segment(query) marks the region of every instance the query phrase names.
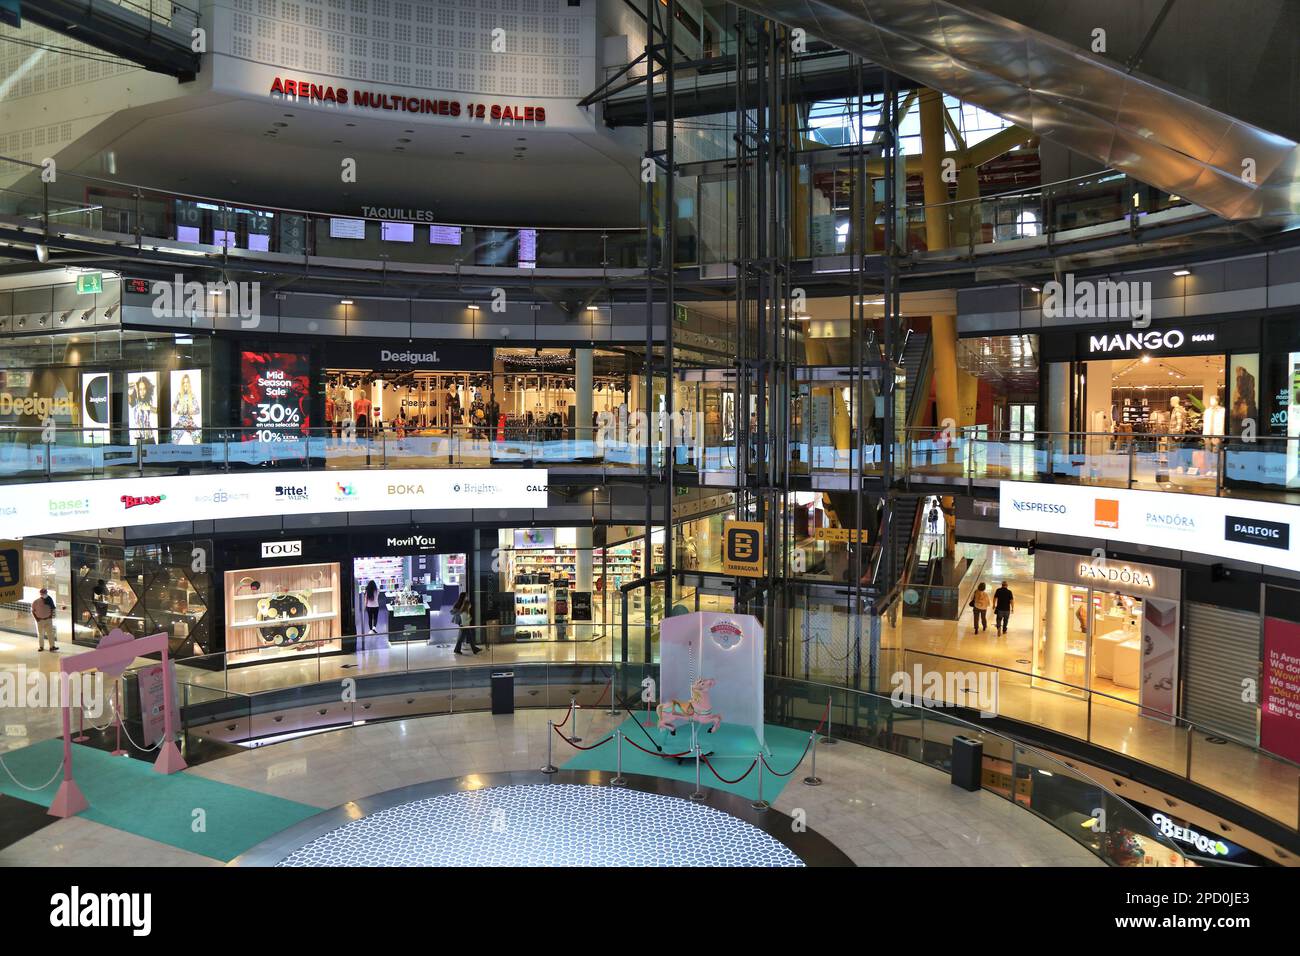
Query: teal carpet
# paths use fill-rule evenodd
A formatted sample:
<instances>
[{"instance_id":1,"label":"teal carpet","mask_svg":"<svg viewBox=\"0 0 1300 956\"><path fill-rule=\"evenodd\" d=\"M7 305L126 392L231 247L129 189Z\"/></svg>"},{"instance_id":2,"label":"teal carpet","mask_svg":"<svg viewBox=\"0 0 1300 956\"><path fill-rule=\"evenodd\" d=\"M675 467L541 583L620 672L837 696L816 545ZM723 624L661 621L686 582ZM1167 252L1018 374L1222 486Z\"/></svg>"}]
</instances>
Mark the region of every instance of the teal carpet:
<instances>
[{"instance_id":1,"label":"teal carpet","mask_svg":"<svg viewBox=\"0 0 1300 956\"><path fill-rule=\"evenodd\" d=\"M695 762L693 758L673 759L649 755L633 746L633 742L653 752L652 739L662 747L664 753L678 753L689 749L691 741L689 729L682 726L674 737L653 727L653 718L640 714L620 724L623 735L623 772L662 777L695 783ZM740 777L754 760L758 750L757 737L751 728L723 723L715 733L699 733L700 748L719 775L730 780ZM807 760L793 773L789 773L804 752L809 740L807 733L765 724L765 741L768 748L767 762L774 771L789 774L781 778L770 770L763 770L763 797L771 803L791 780L801 780L810 773ZM613 771L617 769L615 740L594 750L578 752L562 767L566 770L592 770ZM700 780L702 786L720 789L752 800L757 798L759 766L737 784L724 783L701 761ZM556 738L557 757L564 751L575 752L566 744ZM637 718L652 721L644 734L636 725ZM598 740L587 738L580 745L590 746Z\"/></svg>"},{"instance_id":2,"label":"teal carpet","mask_svg":"<svg viewBox=\"0 0 1300 956\"><path fill-rule=\"evenodd\" d=\"M229 861L264 840L321 811L315 807L181 772L169 775L155 774L151 762L111 756L106 751L74 745L73 756L74 777L91 807L78 815L111 827L220 861ZM62 760L62 741L56 738L2 754L6 765L17 778L30 786L47 779ZM48 808L61 782L61 776L40 792L23 790L0 770L0 792ZM203 810L205 830L196 833L196 810Z\"/></svg>"}]
</instances>

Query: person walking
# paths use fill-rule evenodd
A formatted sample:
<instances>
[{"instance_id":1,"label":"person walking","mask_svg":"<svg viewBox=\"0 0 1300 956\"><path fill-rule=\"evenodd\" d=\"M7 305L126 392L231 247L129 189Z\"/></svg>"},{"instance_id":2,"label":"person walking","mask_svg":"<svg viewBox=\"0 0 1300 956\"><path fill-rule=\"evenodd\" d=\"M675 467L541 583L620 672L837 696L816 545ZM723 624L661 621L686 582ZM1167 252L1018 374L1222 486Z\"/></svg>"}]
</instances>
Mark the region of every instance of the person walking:
<instances>
[{"instance_id":1,"label":"person walking","mask_svg":"<svg viewBox=\"0 0 1300 956\"><path fill-rule=\"evenodd\" d=\"M365 607L367 618L368 633L373 634L377 633L377 626L380 607L379 593L377 583L373 579L368 582L365 591Z\"/></svg>"},{"instance_id":2,"label":"person walking","mask_svg":"<svg viewBox=\"0 0 1300 956\"><path fill-rule=\"evenodd\" d=\"M980 582L971 600L970 605L973 609L974 629L976 633L987 630L987 612L991 604L991 600L985 582Z\"/></svg>"},{"instance_id":3,"label":"person walking","mask_svg":"<svg viewBox=\"0 0 1300 956\"><path fill-rule=\"evenodd\" d=\"M1014 595L1006 581L1002 581L1000 587L993 593L993 606L995 621L995 630L997 634L1006 636L1010 616L1014 609Z\"/></svg>"},{"instance_id":4,"label":"person walking","mask_svg":"<svg viewBox=\"0 0 1300 956\"><path fill-rule=\"evenodd\" d=\"M462 645L467 639L473 653L477 655L482 649L475 643L473 627L472 603L464 592L453 607L452 617L458 628L458 639L453 652L460 655Z\"/></svg>"},{"instance_id":5,"label":"person walking","mask_svg":"<svg viewBox=\"0 0 1300 956\"><path fill-rule=\"evenodd\" d=\"M54 624L55 603L48 593L47 588L40 588L38 599L31 604L31 613L35 623L38 640L38 651L45 651L44 645L47 638L49 642L51 651L57 651L55 623Z\"/></svg>"},{"instance_id":6,"label":"person walking","mask_svg":"<svg viewBox=\"0 0 1300 956\"><path fill-rule=\"evenodd\" d=\"M929 534L934 535L938 533L940 514L937 499L933 499L931 507L928 514L928 528Z\"/></svg>"}]
</instances>

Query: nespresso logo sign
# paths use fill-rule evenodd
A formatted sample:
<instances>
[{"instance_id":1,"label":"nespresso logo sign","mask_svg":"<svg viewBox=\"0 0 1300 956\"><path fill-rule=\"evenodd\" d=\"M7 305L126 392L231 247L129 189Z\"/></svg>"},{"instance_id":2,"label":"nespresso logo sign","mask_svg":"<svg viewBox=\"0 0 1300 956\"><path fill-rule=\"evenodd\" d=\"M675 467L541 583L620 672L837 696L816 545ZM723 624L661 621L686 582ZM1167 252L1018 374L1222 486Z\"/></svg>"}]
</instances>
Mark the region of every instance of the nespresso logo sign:
<instances>
[{"instance_id":1,"label":"nespresso logo sign","mask_svg":"<svg viewBox=\"0 0 1300 956\"><path fill-rule=\"evenodd\" d=\"M1225 519L1225 538L1230 541L1244 543L1285 550L1289 550L1289 524L1227 515Z\"/></svg>"}]
</instances>

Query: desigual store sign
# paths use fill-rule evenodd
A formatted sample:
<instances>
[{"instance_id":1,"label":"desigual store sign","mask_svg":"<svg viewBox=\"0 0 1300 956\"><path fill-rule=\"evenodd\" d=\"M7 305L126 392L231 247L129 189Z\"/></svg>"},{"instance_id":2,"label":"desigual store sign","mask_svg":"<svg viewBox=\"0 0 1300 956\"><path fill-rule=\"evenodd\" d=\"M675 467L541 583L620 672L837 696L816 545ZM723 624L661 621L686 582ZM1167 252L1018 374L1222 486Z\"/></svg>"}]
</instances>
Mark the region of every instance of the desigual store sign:
<instances>
[{"instance_id":1,"label":"desigual store sign","mask_svg":"<svg viewBox=\"0 0 1300 956\"><path fill-rule=\"evenodd\" d=\"M1135 543L1285 568L1300 571L1299 536L1291 532L1292 523L1300 520L1300 506L1186 494L1005 481L1000 484L999 524L1002 528Z\"/></svg>"},{"instance_id":2,"label":"desigual store sign","mask_svg":"<svg viewBox=\"0 0 1300 956\"><path fill-rule=\"evenodd\" d=\"M332 471L270 474L247 473L31 483L4 486L5 505L14 509L5 519L5 533L15 538L103 528L289 514L344 513L359 511L383 511L546 508L548 472L544 469L412 469L397 471Z\"/></svg>"}]
</instances>

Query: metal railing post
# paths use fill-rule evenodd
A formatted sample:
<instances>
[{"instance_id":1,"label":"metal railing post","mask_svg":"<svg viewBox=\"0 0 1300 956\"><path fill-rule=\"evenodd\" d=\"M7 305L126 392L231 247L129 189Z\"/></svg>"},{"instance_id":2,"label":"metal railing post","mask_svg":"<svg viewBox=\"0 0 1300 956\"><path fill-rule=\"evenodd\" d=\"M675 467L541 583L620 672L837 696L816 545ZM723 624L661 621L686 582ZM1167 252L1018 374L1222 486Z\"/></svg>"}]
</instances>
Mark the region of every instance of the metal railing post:
<instances>
[{"instance_id":1,"label":"metal railing post","mask_svg":"<svg viewBox=\"0 0 1300 956\"><path fill-rule=\"evenodd\" d=\"M811 763L810 774L803 779L803 783L808 786L820 786L823 782L816 772L817 738L815 732L810 734L811 750Z\"/></svg>"},{"instance_id":2,"label":"metal railing post","mask_svg":"<svg viewBox=\"0 0 1300 956\"><path fill-rule=\"evenodd\" d=\"M608 782L614 786L622 786L626 784L626 779L623 775L622 762L622 744L623 736L620 728L615 730L616 746L616 775Z\"/></svg>"},{"instance_id":3,"label":"metal railing post","mask_svg":"<svg viewBox=\"0 0 1300 956\"><path fill-rule=\"evenodd\" d=\"M765 811L770 808L770 804L764 799L763 790L763 754L761 750L757 753L756 769L758 773L758 791L757 798L750 806L756 810Z\"/></svg>"},{"instance_id":4,"label":"metal railing post","mask_svg":"<svg viewBox=\"0 0 1300 956\"><path fill-rule=\"evenodd\" d=\"M570 737L568 738L571 743L579 743L583 740L578 734L578 718L579 706L576 701L576 696L571 696L571 715L573 723Z\"/></svg>"},{"instance_id":5,"label":"metal railing post","mask_svg":"<svg viewBox=\"0 0 1300 956\"><path fill-rule=\"evenodd\" d=\"M553 765L552 756L552 748L554 732L554 724L553 720L548 719L547 724L547 751L546 764L541 768L541 772L545 774L553 774L557 772L557 768Z\"/></svg>"},{"instance_id":6,"label":"metal railing post","mask_svg":"<svg viewBox=\"0 0 1300 956\"><path fill-rule=\"evenodd\" d=\"M701 784L701 748L698 741L694 744L695 762L695 790L689 795L689 799L697 801L705 799L705 794L702 789Z\"/></svg>"}]
</instances>

